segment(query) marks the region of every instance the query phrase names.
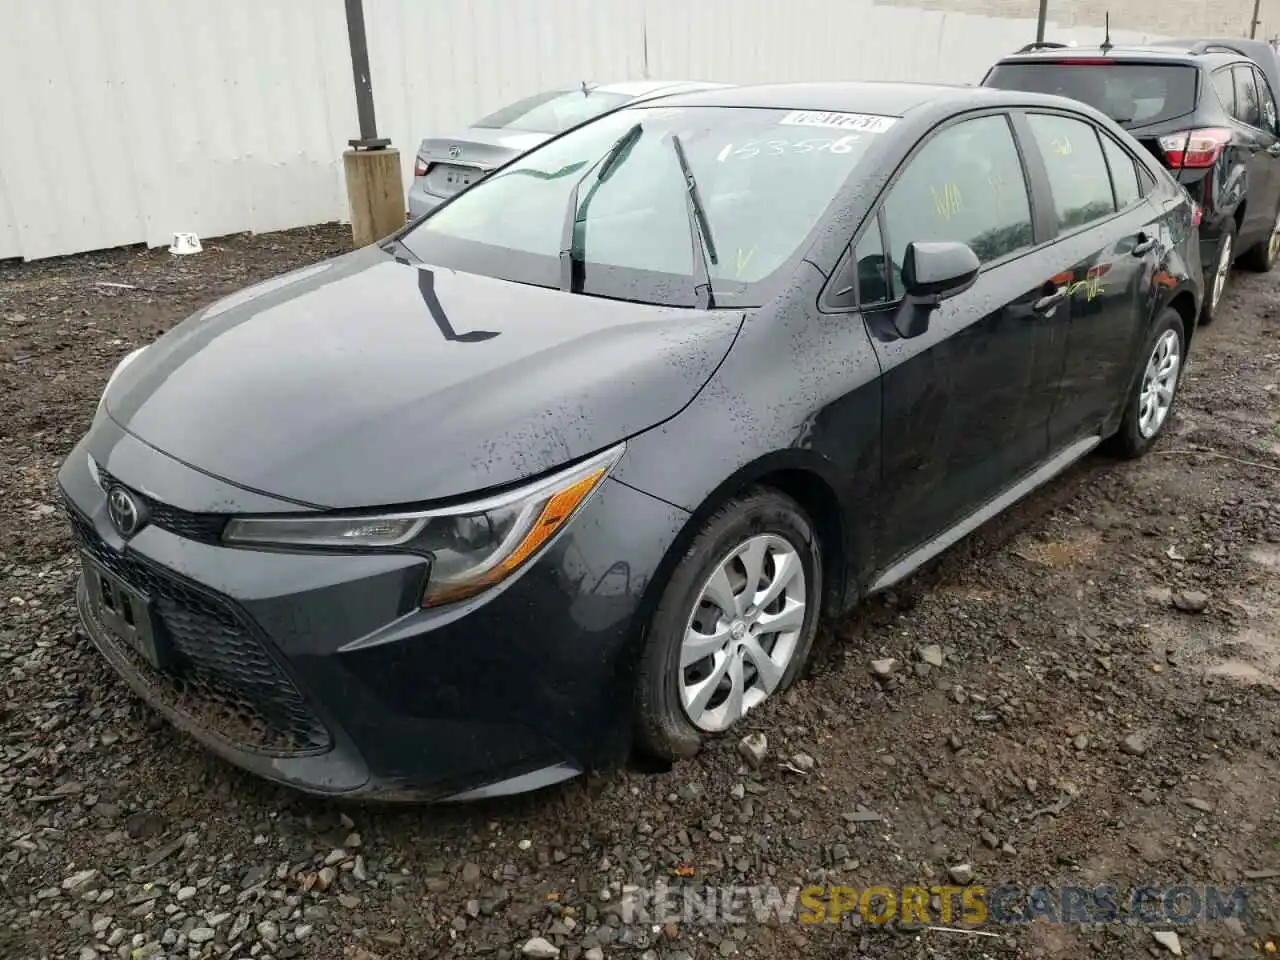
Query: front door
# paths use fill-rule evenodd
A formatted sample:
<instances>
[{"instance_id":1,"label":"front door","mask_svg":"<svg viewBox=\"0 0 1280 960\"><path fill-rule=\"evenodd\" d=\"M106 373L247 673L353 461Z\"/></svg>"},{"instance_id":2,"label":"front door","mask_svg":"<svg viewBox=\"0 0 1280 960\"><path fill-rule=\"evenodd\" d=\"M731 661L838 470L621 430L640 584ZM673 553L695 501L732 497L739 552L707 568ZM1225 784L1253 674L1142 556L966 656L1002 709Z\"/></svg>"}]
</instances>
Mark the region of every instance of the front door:
<instances>
[{"instance_id":1,"label":"front door","mask_svg":"<svg viewBox=\"0 0 1280 960\"><path fill-rule=\"evenodd\" d=\"M925 544L1033 469L1046 455L1046 425L1057 384L1051 379L1061 360L1047 322L1065 309L1060 300L1046 296L1046 281L1061 269L1044 250L1036 249L1027 182L1007 115L992 113L945 126L917 150L884 199L878 219L862 237L855 252L860 264L874 263L883 249L886 282L868 296L872 284L862 284L862 311L882 372L882 498L875 511L876 559L882 567ZM934 310L926 333L906 340L895 333L891 320L904 293L898 274L910 241L959 240L973 248L984 265L975 286Z\"/></svg>"}]
</instances>

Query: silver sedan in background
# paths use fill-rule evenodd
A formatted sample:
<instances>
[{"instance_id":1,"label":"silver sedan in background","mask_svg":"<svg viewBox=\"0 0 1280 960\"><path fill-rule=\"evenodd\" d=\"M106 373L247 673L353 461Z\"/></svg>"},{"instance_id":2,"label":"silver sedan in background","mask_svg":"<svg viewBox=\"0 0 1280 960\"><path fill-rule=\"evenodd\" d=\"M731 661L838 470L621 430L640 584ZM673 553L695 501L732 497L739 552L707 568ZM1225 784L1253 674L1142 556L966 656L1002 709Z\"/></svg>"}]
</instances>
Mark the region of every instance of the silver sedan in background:
<instances>
[{"instance_id":1,"label":"silver sedan in background","mask_svg":"<svg viewBox=\"0 0 1280 960\"><path fill-rule=\"evenodd\" d=\"M695 81L663 81L651 80L598 84L584 82L574 87L564 87L538 93L502 108L451 137L423 139L417 152L413 181L408 196L409 219L417 219L501 165L566 130L627 103L666 95L729 86L729 84Z\"/></svg>"}]
</instances>

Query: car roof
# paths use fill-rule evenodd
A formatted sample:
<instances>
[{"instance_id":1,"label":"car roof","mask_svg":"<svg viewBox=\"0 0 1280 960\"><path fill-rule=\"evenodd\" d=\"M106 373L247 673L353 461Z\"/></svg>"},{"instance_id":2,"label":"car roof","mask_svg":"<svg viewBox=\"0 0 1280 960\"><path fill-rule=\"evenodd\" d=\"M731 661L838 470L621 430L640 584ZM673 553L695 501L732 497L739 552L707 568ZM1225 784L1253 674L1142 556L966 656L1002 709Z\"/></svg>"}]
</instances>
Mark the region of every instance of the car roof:
<instances>
[{"instance_id":1,"label":"car roof","mask_svg":"<svg viewBox=\"0 0 1280 960\"><path fill-rule=\"evenodd\" d=\"M727 84L707 81L687 80L641 80L604 83L586 83L590 92L599 92L639 98L656 94L670 90L695 90L720 88L730 86ZM582 86L566 88L566 91L580 90Z\"/></svg>"},{"instance_id":2,"label":"car roof","mask_svg":"<svg viewBox=\"0 0 1280 960\"><path fill-rule=\"evenodd\" d=\"M1226 60L1247 59L1249 55L1227 50L1210 50L1200 53L1192 53L1192 45L1200 41L1187 41L1175 43L1102 46L1043 47L1029 50L1025 48L1005 56L998 61L1002 64L1020 62L1055 61L1067 59L1094 58L1115 60L1119 62L1138 60L1150 62L1190 63L1214 66Z\"/></svg>"},{"instance_id":3,"label":"car roof","mask_svg":"<svg viewBox=\"0 0 1280 960\"><path fill-rule=\"evenodd\" d=\"M1269 42L1249 38L1208 37L1204 38L1184 38L1159 41L1157 46L1189 50L1198 45L1206 44L1212 47L1227 48L1216 52L1236 53L1257 60L1275 60L1277 56L1276 51Z\"/></svg>"},{"instance_id":4,"label":"car roof","mask_svg":"<svg viewBox=\"0 0 1280 960\"><path fill-rule=\"evenodd\" d=\"M799 82L741 85L663 97L663 103L671 105L763 108L841 112L859 112L889 116L900 116L924 105L955 108L988 106L1014 102L1059 103L1063 98L965 85L949 85L895 81L832 81L828 82Z\"/></svg>"}]
</instances>

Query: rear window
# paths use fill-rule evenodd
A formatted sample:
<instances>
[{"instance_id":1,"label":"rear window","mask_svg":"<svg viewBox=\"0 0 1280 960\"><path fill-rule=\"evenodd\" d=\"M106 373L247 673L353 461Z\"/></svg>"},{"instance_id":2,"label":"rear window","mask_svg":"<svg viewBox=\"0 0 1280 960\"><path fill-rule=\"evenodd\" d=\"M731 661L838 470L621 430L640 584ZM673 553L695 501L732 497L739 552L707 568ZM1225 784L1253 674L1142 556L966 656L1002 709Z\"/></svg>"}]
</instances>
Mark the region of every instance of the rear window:
<instances>
[{"instance_id":1,"label":"rear window","mask_svg":"<svg viewBox=\"0 0 1280 960\"><path fill-rule=\"evenodd\" d=\"M602 117L531 151L440 207L401 238L420 259L440 266L547 287L560 286L562 236L575 182L581 180L573 229L583 257L583 293L670 306L691 306L694 259L687 184L671 137L677 136L683 145L717 255L709 270L716 303L721 306L759 306L782 271L793 263L874 140L892 126L896 117L754 108L636 106ZM638 134L602 180L591 167L638 126Z\"/></svg>"},{"instance_id":2,"label":"rear window","mask_svg":"<svg viewBox=\"0 0 1280 960\"><path fill-rule=\"evenodd\" d=\"M571 91L561 90L547 91L521 100L500 109L476 122L475 127L491 129L504 129L551 134L560 133L623 104L632 98L621 94L590 91L585 93L579 88Z\"/></svg>"},{"instance_id":3,"label":"rear window","mask_svg":"<svg viewBox=\"0 0 1280 960\"><path fill-rule=\"evenodd\" d=\"M1170 120L1192 112L1196 108L1197 72L1195 67L1173 64L1120 63L1098 64L1084 61L1006 63L997 65L983 83L987 86L1063 96L1083 102L1099 110L1123 126L1138 126Z\"/></svg>"}]
</instances>

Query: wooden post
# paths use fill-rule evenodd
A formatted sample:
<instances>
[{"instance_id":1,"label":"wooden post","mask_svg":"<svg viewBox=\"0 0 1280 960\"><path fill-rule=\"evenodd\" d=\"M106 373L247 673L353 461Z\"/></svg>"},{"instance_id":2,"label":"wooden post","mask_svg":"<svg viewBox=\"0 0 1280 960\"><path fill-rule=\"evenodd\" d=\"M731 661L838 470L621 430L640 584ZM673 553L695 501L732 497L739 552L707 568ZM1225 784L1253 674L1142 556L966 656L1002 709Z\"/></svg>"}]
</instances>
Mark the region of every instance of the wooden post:
<instances>
[{"instance_id":1,"label":"wooden post","mask_svg":"<svg viewBox=\"0 0 1280 960\"><path fill-rule=\"evenodd\" d=\"M351 219L354 246L361 247L385 238L406 225L406 210L399 151L393 148L370 150L353 149L346 150L343 157Z\"/></svg>"},{"instance_id":2,"label":"wooden post","mask_svg":"<svg viewBox=\"0 0 1280 960\"><path fill-rule=\"evenodd\" d=\"M360 137L349 141L350 149L344 152L343 158L354 246L361 247L382 239L402 228L406 221L406 204L398 151L390 147L390 139L378 138L377 131L362 0L346 0L345 7Z\"/></svg>"}]
</instances>

